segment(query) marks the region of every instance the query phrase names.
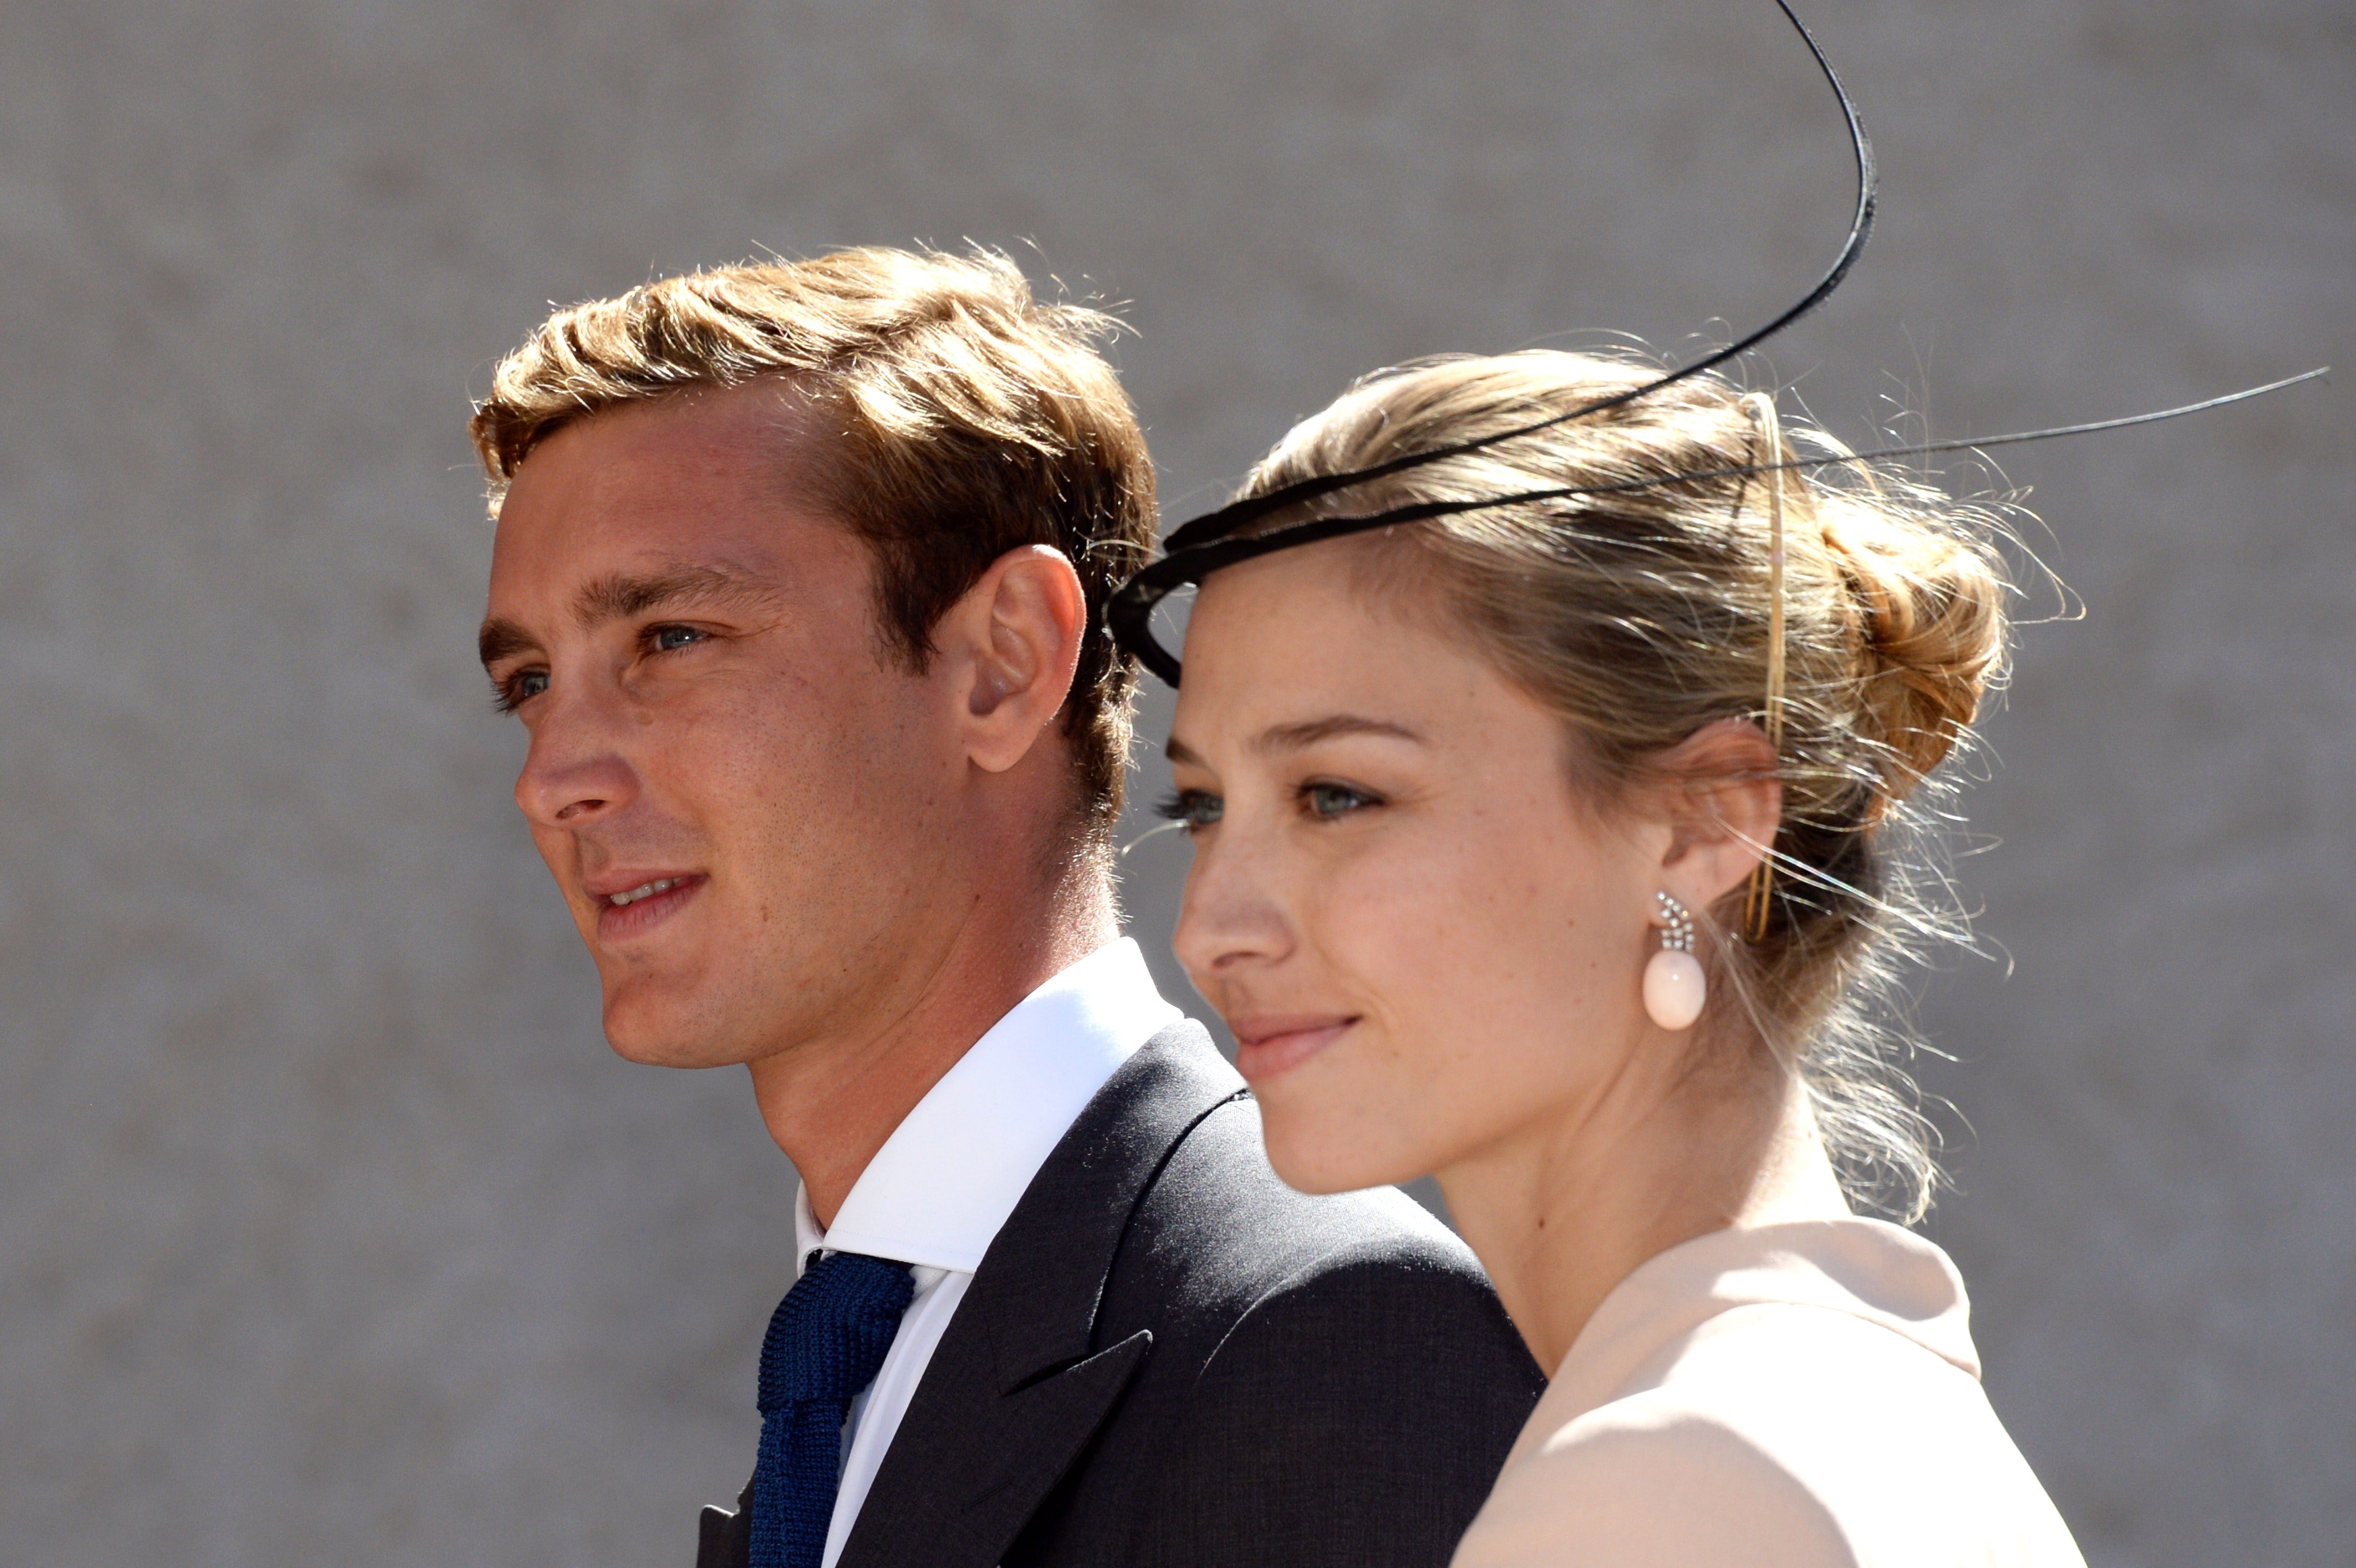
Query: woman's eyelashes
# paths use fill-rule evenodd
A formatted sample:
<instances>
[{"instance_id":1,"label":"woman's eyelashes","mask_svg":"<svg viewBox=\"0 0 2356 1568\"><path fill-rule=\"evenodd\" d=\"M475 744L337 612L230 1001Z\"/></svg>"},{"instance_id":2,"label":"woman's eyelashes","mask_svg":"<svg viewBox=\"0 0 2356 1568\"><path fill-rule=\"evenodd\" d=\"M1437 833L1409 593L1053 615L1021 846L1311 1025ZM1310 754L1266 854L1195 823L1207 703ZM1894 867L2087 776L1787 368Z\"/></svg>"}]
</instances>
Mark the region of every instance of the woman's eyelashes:
<instances>
[{"instance_id":1,"label":"woman's eyelashes","mask_svg":"<svg viewBox=\"0 0 2356 1568\"><path fill-rule=\"evenodd\" d=\"M1190 835L1215 824L1224 814L1224 797L1202 790L1180 789L1163 797L1155 804L1156 815L1178 825Z\"/></svg>"},{"instance_id":2,"label":"woman's eyelashes","mask_svg":"<svg viewBox=\"0 0 2356 1568\"><path fill-rule=\"evenodd\" d=\"M1305 813L1321 820L1333 820L1384 804L1383 798L1370 791L1333 781L1311 781L1297 787L1296 796Z\"/></svg>"},{"instance_id":3,"label":"woman's eyelashes","mask_svg":"<svg viewBox=\"0 0 2356 1568\"><path fill-rule=\"evenodd\" d=\"M1372 791L1330 780L1311 781L1296 786L1291 795L1301 815L1315 822L1332 822L1387 803L1383 797ZM1156 815L1180 825L1188 834L1197 833L1218 823L1225 816L1225 797L1201 789L1180 789L1156 802Z\"/></svg>"}]
</instances>

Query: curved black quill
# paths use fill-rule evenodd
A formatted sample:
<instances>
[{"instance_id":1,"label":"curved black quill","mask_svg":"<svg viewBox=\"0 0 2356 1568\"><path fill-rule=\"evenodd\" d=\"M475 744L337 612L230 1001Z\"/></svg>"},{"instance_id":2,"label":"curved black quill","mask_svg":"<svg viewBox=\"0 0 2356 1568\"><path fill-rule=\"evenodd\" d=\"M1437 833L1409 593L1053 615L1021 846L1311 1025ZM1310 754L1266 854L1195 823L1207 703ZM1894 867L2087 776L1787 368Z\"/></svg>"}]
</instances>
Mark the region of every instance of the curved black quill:
<instances>
[{"instance_id":1,"label":"curved black quill","mask_svg":"<svg viewBox=\"0 0 2356 1568\"><path fill-rule=\"evenodd\" d=\"M1764 325L1725 347L1633 389L1535 422L1336 475L1320 475L1226 505L1179 527L1163 540L1164 554L1125 581L1106 603L1104 631L1173 688L1181 683L1182 662L1151 635L1151 612L1171 592L1228 566L1270 552L1367 530L1493 507L1628 492L1690 481L2016 444L2155 422L2236 402L2320 377L2328 368L2184 406L2100 421L1993 436L1928 443L1765 464L1731 465L1595 485L1522 492L1470 501L1419 503L1364 515L1318 517L1244 538L1237 532L1258 519L1311 500L1442 459L1477 451L1626 404L1719 366L1768 340L1819 305L1843 282L1870 234L1878 193L1872 151L1853 101L1816 40L1785 0L1775 2L1806 46L1838 103L1850 138L1858 196L1848 231L1832 264L1809 293Z\"/></svg>"},{"instance_id":2,"label":"curved black quill","mask_svg":"<svg viewBox=\"0 0 2356 1568\"><path fill-rule=\"evenodd\" d=\"M1205 539L1223 536L1258 518L1316 497L1448 457L1473 452L1623 405L1728 362L1773 336L1811 312L1841 284L1871 235L1879 185L1872 150L1853 101L1820 47L1786 0L1775 2L1804 41L1837 101L1850 141L1856 176L1856 202L1847 234L1831 266L1805 295L1771 321L1739 340L1640 386L1523 426L1456 443L1401 456L1367 468L1303 480L1272 492L1234 502L1177 528L1164 540L1166 551L1184 549Z\"/></svg>"},{"instance_id":3,"label":"curved black quill","mask_svg":"<svg viewBox=\"0 0 2356 1568\"><path fill-rule=\"evenodd\" d=\"M1850 142L1856 178L1856 202L1847 235L1830 267L1804 295L1769 323L1723 347L1635 388L1529 424L1458 443L1408 454L1367 468L1303 480L1267 494L1238 500L1179 527L1163 540L1164 556L1122 583L1106 605L1106 629L1119 645L1137 655L1149 669L1173 686L1179 684L1181 663L1153 640L1149 621L1155 604L1175 587L1252 555L1312 540L1288 528L1248 541L1260 547L1237 553L1222 548L1216 559L1194 554L1215 540L1224 547L1246 543L1229 537L1259 518L1312 499L1440 460L1534 433L1627 403L1726 363L1767 340L1812 311L1840 286L1871 233L1878 187L1872 150L1854 102L1816 40L1786 0L1775 2L1806 47L1840 107ZM1386 521L1360 520L1361 528L1413 518L1386 517ZM1346 528L1318 534L1319 539L1355 530ZM1174 571L1182 555L1194 570Z\"/></svg>"}]
</instances>

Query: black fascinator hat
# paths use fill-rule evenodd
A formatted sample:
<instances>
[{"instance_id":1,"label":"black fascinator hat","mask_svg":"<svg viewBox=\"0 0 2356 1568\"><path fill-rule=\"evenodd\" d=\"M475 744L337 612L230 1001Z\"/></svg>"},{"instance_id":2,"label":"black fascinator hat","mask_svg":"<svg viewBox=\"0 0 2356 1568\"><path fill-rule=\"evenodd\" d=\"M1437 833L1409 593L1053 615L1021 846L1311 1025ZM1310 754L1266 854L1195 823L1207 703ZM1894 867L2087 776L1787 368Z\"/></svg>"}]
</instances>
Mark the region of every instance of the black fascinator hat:
<instances>
[{"instance_id":1,"label":"black fascinator hat","mask_svg":"<svg viewBox=\"0 0 2356 1568\"><path fill-rule=\"evenodd\" d=\"M1697 481L2010 445L2156 422L2237 402L2324 376L2326 367L2184 406L2072 425L1763 463L1664 473L1607 484L1523 491L1467 500L1420 502L1350 515L1321 516L1256 530L1253 525L1312 501L1440 461L1496 446L1627 404L1711 370L1763 344L1820 305L1844 281L1870 235L1877 202L1877 179L1871 147L1852 98L1815 38L1785 0L1775 1L1806 48L1838 105L1848 137L1855 174L1855 204L1846 236L1827 270L1804 295L1771 321L1720 348L1637 386L1533 422L1398 457L1365 468L1312 477L1240 499L1180 526L1163 539L1163 554L1120 584L1106 603L1104 633L1173 688L1182 678L1181 660L1154 637L1151 619L1160 602L1183 586L1198 585L1216 571L1275 551L1376 529L1477 510L1642 490Z\"/></svg>"}]
</instances>

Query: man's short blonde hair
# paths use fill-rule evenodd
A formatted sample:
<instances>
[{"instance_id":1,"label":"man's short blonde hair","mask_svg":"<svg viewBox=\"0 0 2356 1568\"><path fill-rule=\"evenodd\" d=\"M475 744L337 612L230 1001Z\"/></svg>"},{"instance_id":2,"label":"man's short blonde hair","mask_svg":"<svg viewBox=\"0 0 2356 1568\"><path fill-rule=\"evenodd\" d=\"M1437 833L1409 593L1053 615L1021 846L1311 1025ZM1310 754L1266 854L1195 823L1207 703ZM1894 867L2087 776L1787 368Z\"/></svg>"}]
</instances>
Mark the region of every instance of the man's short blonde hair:
<instances>
[{"instance_id":1,"label":"man's short blonde hair","mask_svg":"<svg viewBox=\"0 0 2356 1568\"><path fill-rule=\"evenodd\" d=\"M469 428L490 480L494 516L511 478L537 444L562 427L616 407L771 379L794 385L836 423L837 438L811 454L829 506L873 553L881 635L910 669L926 667L938 618L1006 551L1030 543L1057 547L1078 570L1091 618L1066 712L1087 819L1099 841L1120 812L1136 666L1096 629L1110 590L1144 560L1156 536L1154 478L1142 434L1113 370L1096 347L1116 324L1097 310L1036 300L1021 271L1005 256L855 248L801 261L733 266L673 277L558 312L500 363Z\"/></svg>"}]
</instances>

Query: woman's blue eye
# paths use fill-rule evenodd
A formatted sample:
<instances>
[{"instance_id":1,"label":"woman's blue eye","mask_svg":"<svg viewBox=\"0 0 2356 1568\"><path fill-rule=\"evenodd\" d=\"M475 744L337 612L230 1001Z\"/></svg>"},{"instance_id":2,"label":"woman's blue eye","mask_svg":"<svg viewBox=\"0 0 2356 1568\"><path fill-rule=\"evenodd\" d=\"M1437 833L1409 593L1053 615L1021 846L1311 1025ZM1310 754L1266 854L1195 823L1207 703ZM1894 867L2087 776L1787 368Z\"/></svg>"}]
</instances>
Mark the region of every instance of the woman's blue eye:
<instances>
[{"instance_id":1,"label":"woman's blue eye","mask_svg":"<svg viewBox=\"0 0 2356 1568\"><path fill-rule=\"evenodd\" d=\"M658 652L670 652L705 639L707 634L692 627L678 625L667 625L654 628L650 635L650 642Z\"/></svg>"},{"instance_id":2,"label":"woman's blue eye","mask_svg":"<svg viewBox=\"0 0 2356 1568\"><path fill-rule=\"evenodd\" d=\"M547 672L539 670L523 672L513 680L512 687L515 700L521 701L541 694L548 688L550 678Z\"/></svg>"},{"instance_id":3,"label":"woman's blue eye","mask_svg":"<svg viewBox=\"0 0 2356 1568\"><path fill-rule=\"evenodd\" d=\"M1315 816L1327 818L1342 816L1365 806L1379 803L1374 797L1349 786L1333 784L1313 784L1303 786L1301 795Z\"/></svg>"},{"instance_id":4,"label":"woman's blue eye","mask_svg":"<svg viewBox=\"0 0 2356 1568\"><path fill-rule=\"evenodd\" d=\"M1164 797L1155 805L1156 814L1181 826L1190 833L1217 824L1224 813L1224 797L1198 790L1182 790Z\"/></svg>"}]
</instances>

